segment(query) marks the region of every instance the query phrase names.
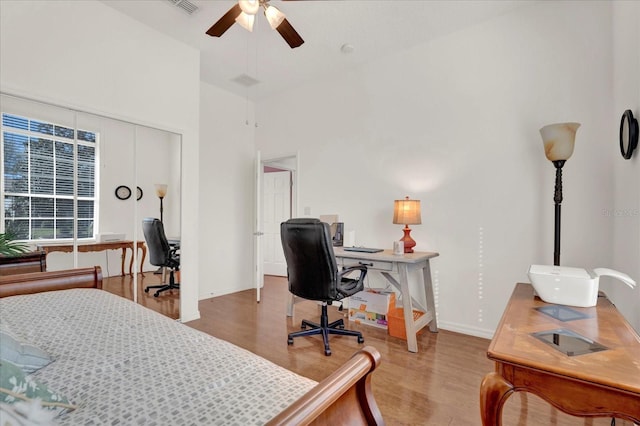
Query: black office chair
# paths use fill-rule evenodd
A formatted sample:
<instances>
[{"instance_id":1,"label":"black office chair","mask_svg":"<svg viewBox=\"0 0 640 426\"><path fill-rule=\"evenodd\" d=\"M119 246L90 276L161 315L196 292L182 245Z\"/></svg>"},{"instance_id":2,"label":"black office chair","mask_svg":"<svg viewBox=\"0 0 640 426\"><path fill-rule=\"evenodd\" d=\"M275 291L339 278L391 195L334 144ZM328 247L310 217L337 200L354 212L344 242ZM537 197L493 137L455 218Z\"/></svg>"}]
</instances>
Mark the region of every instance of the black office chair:
<instances>
[{"instance_id":1,"label":"black office chair","mask_svg":"<svg viewBox=\"0 0 640 426\"><path fill-rule=\"evenodd\" d=\"M165 234L163 224L161 221L155 218L143 218L143 231L149 252L150 262L154 266L170 268L169 279L169 283L167 284L148 286L144 289L145 293L149 293L149 289L159 289L154 293L154 297L158 297L162 291L176 289L180 289L180 284L175 282L174 272L179 271L180 265L180 256L178 252L179 248L170 246Z\"/></svg>"},{"instance_id":2,"label":"black office chair","mask_svg":"<svg viewBox=\"0 0 640 426\"><path fill-rule=\"evenodd\" d=\"M366 266L354 266L339 271L334 254L329 225L316 219L302 218L304 219L291 219L281 224L281 239L287 266L289 291L299 297L323 302L320 323L303 320L301 325L302 331L288 334L288 344L292 346L294 337L322 334L324 343L325 355L331 355L329 344L329 334L356 336L359 343L364 343L362 333L357 331L345 330L343 318L328 324L327 305L352 295L363 289L363 282L367 272ZM354 271L360 271L357 279L349 278L345 276Z\"/></svg>"}]
</instances>

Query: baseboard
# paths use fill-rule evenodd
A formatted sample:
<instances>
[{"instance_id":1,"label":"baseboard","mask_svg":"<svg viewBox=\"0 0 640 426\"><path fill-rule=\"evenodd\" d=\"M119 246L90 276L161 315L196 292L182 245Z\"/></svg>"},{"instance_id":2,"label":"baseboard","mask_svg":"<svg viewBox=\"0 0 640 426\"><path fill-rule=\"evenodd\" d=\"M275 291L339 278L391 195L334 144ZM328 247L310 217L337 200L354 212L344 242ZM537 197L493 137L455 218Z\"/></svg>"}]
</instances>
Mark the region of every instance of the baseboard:
<instances>
[{"instance_id":1,"label":"baseboard","mask_svg":"<svg viewBox=\"0 0 640 426\"><path fill-rule=\"evenodd\" d=\"M450 331L456 332L481 338L492 339L494 334L495 330L491 330L482 328L474 327L470 327L467 325L444 321L439 321L438 328Z\"/></svg>"}]
</instances>

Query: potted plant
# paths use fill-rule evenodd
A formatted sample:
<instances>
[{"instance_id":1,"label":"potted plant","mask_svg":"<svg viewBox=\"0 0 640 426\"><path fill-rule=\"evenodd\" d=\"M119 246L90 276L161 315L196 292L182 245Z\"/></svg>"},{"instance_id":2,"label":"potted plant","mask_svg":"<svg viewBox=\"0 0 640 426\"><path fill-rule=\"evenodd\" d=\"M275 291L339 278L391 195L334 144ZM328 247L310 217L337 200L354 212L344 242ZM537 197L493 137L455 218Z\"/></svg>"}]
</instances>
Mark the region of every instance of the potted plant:
<instances>
[{"instance_id":1,"label":"potted plant","mask_svg":"<svg viewBox=\"0 0 640 426\"><path fill-rule=\"evenodd\" d=\"M2 255L10 257L19 255L30 251L26 244L14 241L14 237L9 231L4 233L0 233L0 255Z\"/></svg>"}]
</instances>

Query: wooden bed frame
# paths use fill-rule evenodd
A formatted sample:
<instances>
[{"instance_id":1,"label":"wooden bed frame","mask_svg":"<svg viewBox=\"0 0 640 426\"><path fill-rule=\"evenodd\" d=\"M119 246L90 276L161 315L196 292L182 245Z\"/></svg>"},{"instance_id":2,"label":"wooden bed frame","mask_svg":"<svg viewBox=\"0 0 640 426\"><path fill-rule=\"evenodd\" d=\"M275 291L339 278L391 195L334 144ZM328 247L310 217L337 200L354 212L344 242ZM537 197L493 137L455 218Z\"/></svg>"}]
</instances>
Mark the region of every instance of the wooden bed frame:
<instances>
[{"instance_id":1,"label":"wooden bed frame","mask_svg":"<svg viewBox=\"0 0 640 426\"><path fill-rule=\"evenodd\" d=\"M378 351L372 347L366 347L356 353L338 369L278 415L268 422L269 426L302 425L334 425L338 424L359 425L384 425L384 421L374 398L370 385L371 374L380 363L381 357ZM0 276L0 297L19 295L76 288L102 288L102 276L101 267L90 268Z\"/></svg>"}]
</instances>

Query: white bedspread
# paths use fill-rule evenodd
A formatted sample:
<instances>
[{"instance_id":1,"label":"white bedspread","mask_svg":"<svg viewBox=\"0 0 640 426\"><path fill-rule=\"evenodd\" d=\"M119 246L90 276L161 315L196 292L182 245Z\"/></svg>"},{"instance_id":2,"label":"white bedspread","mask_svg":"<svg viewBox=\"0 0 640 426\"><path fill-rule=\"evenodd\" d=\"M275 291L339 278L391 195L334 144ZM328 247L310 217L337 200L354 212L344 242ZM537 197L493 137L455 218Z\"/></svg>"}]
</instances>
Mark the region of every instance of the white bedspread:
<instances>
[{"instance_id":1,"label":"white bedspread","mask_svg":"<svg viewBox=\"0 0 640 426\"><path fill-rule=\"evenodd\" d=\"M74 289L0 299L0 320L25 339L37 345L54 357L55 362L34 373L34 377L68 397L79 408L58 418L60 425L244 425L263 424L314 386L315 382L291 372L241 348L186 326L123 298L95 289Z\"/></svg>"}]
</instances>

